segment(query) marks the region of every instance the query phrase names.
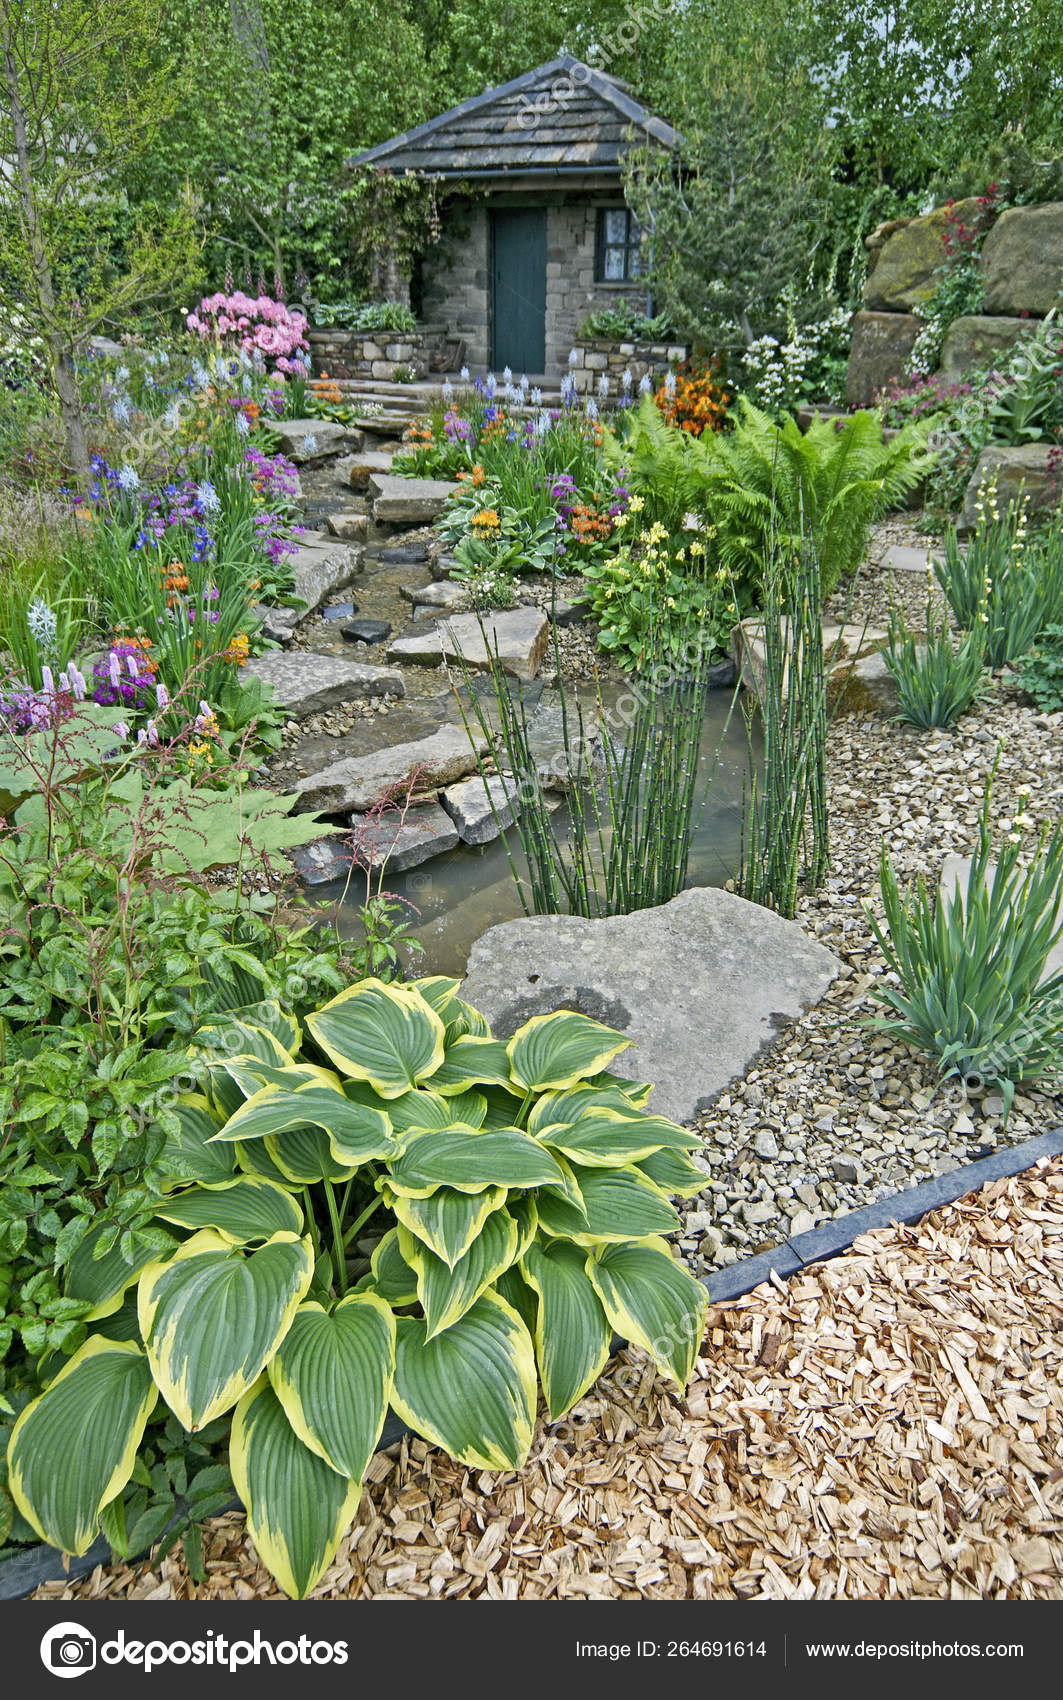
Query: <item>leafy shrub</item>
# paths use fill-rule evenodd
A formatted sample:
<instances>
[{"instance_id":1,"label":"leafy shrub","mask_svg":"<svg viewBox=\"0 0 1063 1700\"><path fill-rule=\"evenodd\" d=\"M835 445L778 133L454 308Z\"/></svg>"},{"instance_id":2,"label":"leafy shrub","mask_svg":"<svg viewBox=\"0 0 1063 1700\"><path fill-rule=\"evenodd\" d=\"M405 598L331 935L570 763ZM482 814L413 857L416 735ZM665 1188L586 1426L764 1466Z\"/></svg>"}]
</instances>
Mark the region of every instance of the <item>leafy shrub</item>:
<instances>
[{"instance_id":1,"label":"leafy shrub","mask_svg":"<svg viewBox=\"0 0 1063 1700\"><path fill-rule=\"evenodd\" d=\"M725 651L740 613L726 569L710 567L711 545L695 530L669 540L665 527L658 521L629 540L626 528L619 552L603 561L585 564L583 574L589 588L592 612L599 624L598 643L626 667L643 666L651 655L673 661L684 652L694 631L709 655ZM616 522L623 530L627 523L627 513Z\"/></svg>"},{"instance_id":2,"label":"leafy shrub","mask_svg":"<svg viewBox=\"0 0 1063 1700\"><path fill-rule=\"evenodd\" d=\"M229 1462L257 1549L288 1594L303 1598L321 1577L353 1515L389 1402L418 1433L476 1469L519 1468L534 1428L538 1369L551 1417L563 1415L594 1381L608 1359L613 1328L646 1347L664 1374L686 1385L707 1315L707 1296L659 1237L680 1225L666 1194L704 1184L685 1153L697 1136L643 1110L646 1088L601 1073L629 1040L568 1010L530 1020L506 1045L455 995L458 981L434 978L402 986L362 980L300 1022L275 1004L198 1034L206 1090L184 1097L167 1125L153 1166L166 1195L157 1212L160 1233L177 1242L161 1253L82 1259L75 1286L92 1319L108 1318L18 1418L7 1450L11 1490L20 1511L50 1543L75 1554L87 1550L107 1506L127 1483L159 1394L189 1432L233 1411ZM363 1275L351 1267L352 1248L380 1212L387 1226Z\"/></svg>"},{"instance_id":3,"label":"leafy shrub","mask_svg":"<svg viewBox=\"0 0 1063 1700\"><path fill-rule=\"evenodd\" d=\"M900 718L920 728L950 726L980 696L985 664L985 629L978 624L957 643L953 641L946 617L935 623L931 604L928 598L925 621L925 640L917 640L895 614L891 615L888 646L883 651L884 662L896 682L901 700Z\"/></svg>"},{"instance_id":4,"label":"leafy shrub","mask_svg":"<svg viewBox=\"0 0 1063 1700\"><path fill-rule=\"evenodd\" d=\"M942 346L951 324L962 316L980 313L984 302L984 274L979 255L982 240L998 214L998 201L995 188L977 199L977 208L970 224L956 214L952 201L947 204L942 236L945 258L936 271L937 280L932 297L920 310L923 326L916 340L909 361L909 369L916 374L925 374L938 365Z\"/></svg>"},{"instance_id":5,"label":"leafy shrub","mask_svg":"<svg viewBox=\"0 0 1063 1700\"><path fill-rule=\"evenodd\" d=\"M338 302L330 306L320 302L311 310L315 326L331 327L336 326L362 332L385 331L408 335L417 329L417 320L408 307L400 303L390 302L367 302L349 300Z\"/></svg>"},{"instance_id":6,"label":"leafy shrub","mask_svg":"<svg viewBox=\"0 0 1063 1700\"><path fill-rule=\"evenodd\" d=\"M1053 713L1063 709L1063 623L1047 623L1043 629L1036 647L1029 653L1019 675L1019 683L1043 711Z\"/></svg>"},{"instance_id":7,"label":"leafy shrub","mask_svg":"<svg viewBox=\"0 0 1063 1700\"><path fill-rule=\"evenodd\" d=\"M596 340L657 342L674 336L674 330L667 315L663 313L649 318L626 302L617 307L595 310L584 320L579 333L581 338Z\"/></svg>"},{"instance_id":8,"label":"leafy shrub","mask_svg":"<svg viewBox=\"0 0 1063 1700\"><path fill-rule=\"evenodd\" d=\"M876 985L874 996L892 1012L873 1023L884 1032L938 1058L941 1075L997 1084L1009 1108L1018 1083L1045 1077L1057 1085L1063 1069L1063 973L1042 979L1050 952L1063 933L1058 913L1063 895L1063 824L1041 832L1024 867L1021 828L1029 823L1023 813L1013 818L994 867L989 819L992 784L988 784L980 817L979 836L965 889L930 895L922 874L902 898L894 868L883 843L880 876L886 929L867 911L874 933L899 986Z\"/></svg>"},{"instance_id":9,"label":"leafy shrub","mask_svg":"<svg viewBox=\"0 0 1063 1700\"><path fill-rule=\"evenodd\" d=\"M852 314L843 307L836 307L814 324L798 324L793 297L779 305L777 316L786 318L786 339L769 335L756 339L741 356L740 387L750 400L767 412L793 411L804 402L838 403L844 396L850 343Z\"/></svg>"}]
</instances>

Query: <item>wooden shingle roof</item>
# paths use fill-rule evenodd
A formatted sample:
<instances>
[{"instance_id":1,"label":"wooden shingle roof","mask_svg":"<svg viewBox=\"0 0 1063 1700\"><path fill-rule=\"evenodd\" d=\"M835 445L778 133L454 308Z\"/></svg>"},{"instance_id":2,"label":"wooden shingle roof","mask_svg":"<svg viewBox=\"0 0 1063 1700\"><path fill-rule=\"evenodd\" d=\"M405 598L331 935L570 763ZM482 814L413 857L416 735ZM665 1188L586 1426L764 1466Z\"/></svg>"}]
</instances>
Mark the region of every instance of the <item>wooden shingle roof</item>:
<instances>
[{"instance_id":1,"label":"wooden shingle roof","mask_svg":"<svg viewBox=\"0 0 1063 1700\"><path fill-rule=\"evenodd\" d=\"M349 165L456 179L578 175L611 179L619 177L624 154L631 146L654 142L673 149L680 138L674 129L635 99L624 83L566 54L464 102L448 111L351 159Z\"/></svg>"}]
</instances>

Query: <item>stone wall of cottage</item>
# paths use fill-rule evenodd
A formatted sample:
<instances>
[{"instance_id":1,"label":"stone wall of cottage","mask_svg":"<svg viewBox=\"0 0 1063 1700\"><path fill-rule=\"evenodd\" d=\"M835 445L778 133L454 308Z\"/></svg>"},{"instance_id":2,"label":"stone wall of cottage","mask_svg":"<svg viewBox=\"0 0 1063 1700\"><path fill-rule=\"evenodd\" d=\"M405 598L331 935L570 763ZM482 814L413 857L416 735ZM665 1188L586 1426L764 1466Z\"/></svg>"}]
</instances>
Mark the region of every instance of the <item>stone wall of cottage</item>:
<instances>
[{"instance_id":1,"label":"stone wall of cottage","mask_svg":"<svg viewBox=\"0 0 1063 1700\"><path fill-rule=\"evenodd\" d=\"M687 349L680 345L652 344L641 342L615 342L602 339L576 339L572 345L578 358L574 364L566 358L566 367L571 370L580 393L594 393L603 375L608 376L611 396L619 392L623 375L630 371L633 390L644 375L649 374L656 387L670 369L687 356Z\"/></svg>"},{"instance_id":2,"label":"stone wall of cottage","mask_svg":"<svg viewBox=\"0 0 1063 1700\"><path fill-rule=\"evenodd\" d=\"M428 371L429 350L424 332L400 333L383 331L368 333L336 327L323 327L307 331L312 371L317 375L325 373L336 379L358 378L392 381L397 367L405 367L418 379Z\"/></svg>"},{"instance_id":3,"label":"stone wall of cottage","mask_svg":"<svg viewBox=\"0 0 1063 1700\"><path fill-rule=\"evenodd\" d=\"M439 241L425 252L422 262L422 289L420 315L424 323L453 340L464 342L464 362L474 374L487 371L490 358L489 328L490 312L489 222L484 201L463 202L449 201L443 213L443 233Z\"/></svg>"}]
</instances>

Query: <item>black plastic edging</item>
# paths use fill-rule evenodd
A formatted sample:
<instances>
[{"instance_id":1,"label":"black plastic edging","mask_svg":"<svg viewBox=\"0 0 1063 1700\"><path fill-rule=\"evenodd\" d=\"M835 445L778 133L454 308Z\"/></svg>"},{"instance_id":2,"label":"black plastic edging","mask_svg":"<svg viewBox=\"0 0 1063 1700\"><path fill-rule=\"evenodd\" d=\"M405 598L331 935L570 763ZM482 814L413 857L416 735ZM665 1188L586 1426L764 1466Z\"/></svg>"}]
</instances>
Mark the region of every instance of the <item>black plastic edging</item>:
<instances>
[{"instance_id":1,"label":"black plastic edging","mask_svg":"<svg viewBox=\"0 0 1063 1700\"><path fill-rule=\"evenodd\" d=\"M996 1180L1020 1175L1044 1158L1063 1155L1063 1127L976 1160L785 1241L777 1247L738 1262L701 1279L714 1305L744 1296L775 1274L785 1280L811 1264L829 1259L848 1251L856 1237L876 1229L916 1222L931 1211L948 1205ZM102 1535L82 1557L70 1559L66 1567L58 1550L46 1545L31 1546L0 1563L0 1602L24 1598L45 1582L81 1579L110 1559L110 1545ZM376 1450L382 1451L413 1431L389 1410ZM222 1511L241 1509L241 1502L234 1498ZM130 1556L130 1564L147 1555L143 1553Z\"/></svg>"}]
</instances>

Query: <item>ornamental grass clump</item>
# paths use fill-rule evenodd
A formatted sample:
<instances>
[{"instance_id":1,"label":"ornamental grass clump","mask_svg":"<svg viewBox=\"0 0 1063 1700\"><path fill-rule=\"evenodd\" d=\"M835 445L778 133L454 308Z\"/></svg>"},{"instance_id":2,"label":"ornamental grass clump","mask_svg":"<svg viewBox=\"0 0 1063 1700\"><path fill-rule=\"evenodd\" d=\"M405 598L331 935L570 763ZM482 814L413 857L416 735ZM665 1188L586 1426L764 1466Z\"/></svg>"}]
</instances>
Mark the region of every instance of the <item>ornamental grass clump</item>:
<instances>
[{"instance_id":1,"label":"ornamental grass clump","mask_svg":"<svg viewBox=\"0 0 1063 1700\"><path fill-rule=\"evenodd\" d=\"M983 627L986 666L995 671L1028 655L1045 626L1063 617L1063 542L1057 532L1038 542L1028 540L1025 510L1013 503L1001 517L990 490L979 507L979 523L965 550L961 550L954 527L946 535L943 556L934 562L933 570L959 626L966 630Z\"/></svg>"},{"instance_id":2,"label":"ornamental grass clump","mask_svg":"<svg viewBox=\"0 0 1063 1700\"><path fill-rule=\"evenodd\" d=\"M897 686L901 705L899 718L919 728L950 727L982 694L985 663L984 625L978 624L956 643L950 632L947 617L935 621L929 596L925 616L925 638L918 638L909 631L895 610L891 611L888 642L882 657Z\"/></svg>"},{"instance_id":3,"label":"ornamental grass clump","mask_svg":"<svg viewBox=\"0 0 1063 1700\"><path fill-rule=\"evenodd\" d=\"M67 1276L67 1291L91 1305L84 1320L102 1322L16 1420L8 1448L9 1488L20 1513L45 1541L80 1556L133 1481L146 1429L169 1410L192 1435L231 1413L230 1468L257 1551L288 1594L304 1598L322 1577L353 1517L389 1405L419 1434L474 1469L519 1469L531 1446L540 1381L552 1420L570 1409L604 1369L615 1331L644 1347L664 1374L685 1388L703 1335L709 1297L661 1238L682 1225L668 1195L694 1193L705 1181L686 1153L699 1136L643 1109L650 1088L604 1071L631 1041L582 1015L566 1010L532 1018L507 1042L492 1038L485 1019L456 996L459 981L435 977L399 986L365 978L299 1020L272 999L200 1027L189 1058L203 1089L179 1096L162 1130L152 1169L159 1179L155 1245L124 1255L120 1241L103 1250L92 1225ZM370 1263L357 1255L367 1235L376 1240Z\"/></svg>"},{"instance_id":4,"label":"ornamental grass clump","mask_svg":"<svg viewBox=\"0 0 1063 1700\"><path fill-rule=\"evenodd\" d=\"M879 876L886 927L867 911L877 941L899 985L878 985L873 995L892 1012L875 1020L873 1026L937 1058L941 1075L997 1085L1009 1110L1018 1083L1045 1078L1055 1087L1063 1074L1063 972L1044 978L1048 956L1063 934L1063 823L1042 831L1024 858L1022 831L1030 824L1024 810L1007 822L1007 833L994 864L990 822L991 778L980 815L978 842L965 886L931 895L922 874L902 897L894 867L883 843Z\"/></svg>"}]
</instances>

